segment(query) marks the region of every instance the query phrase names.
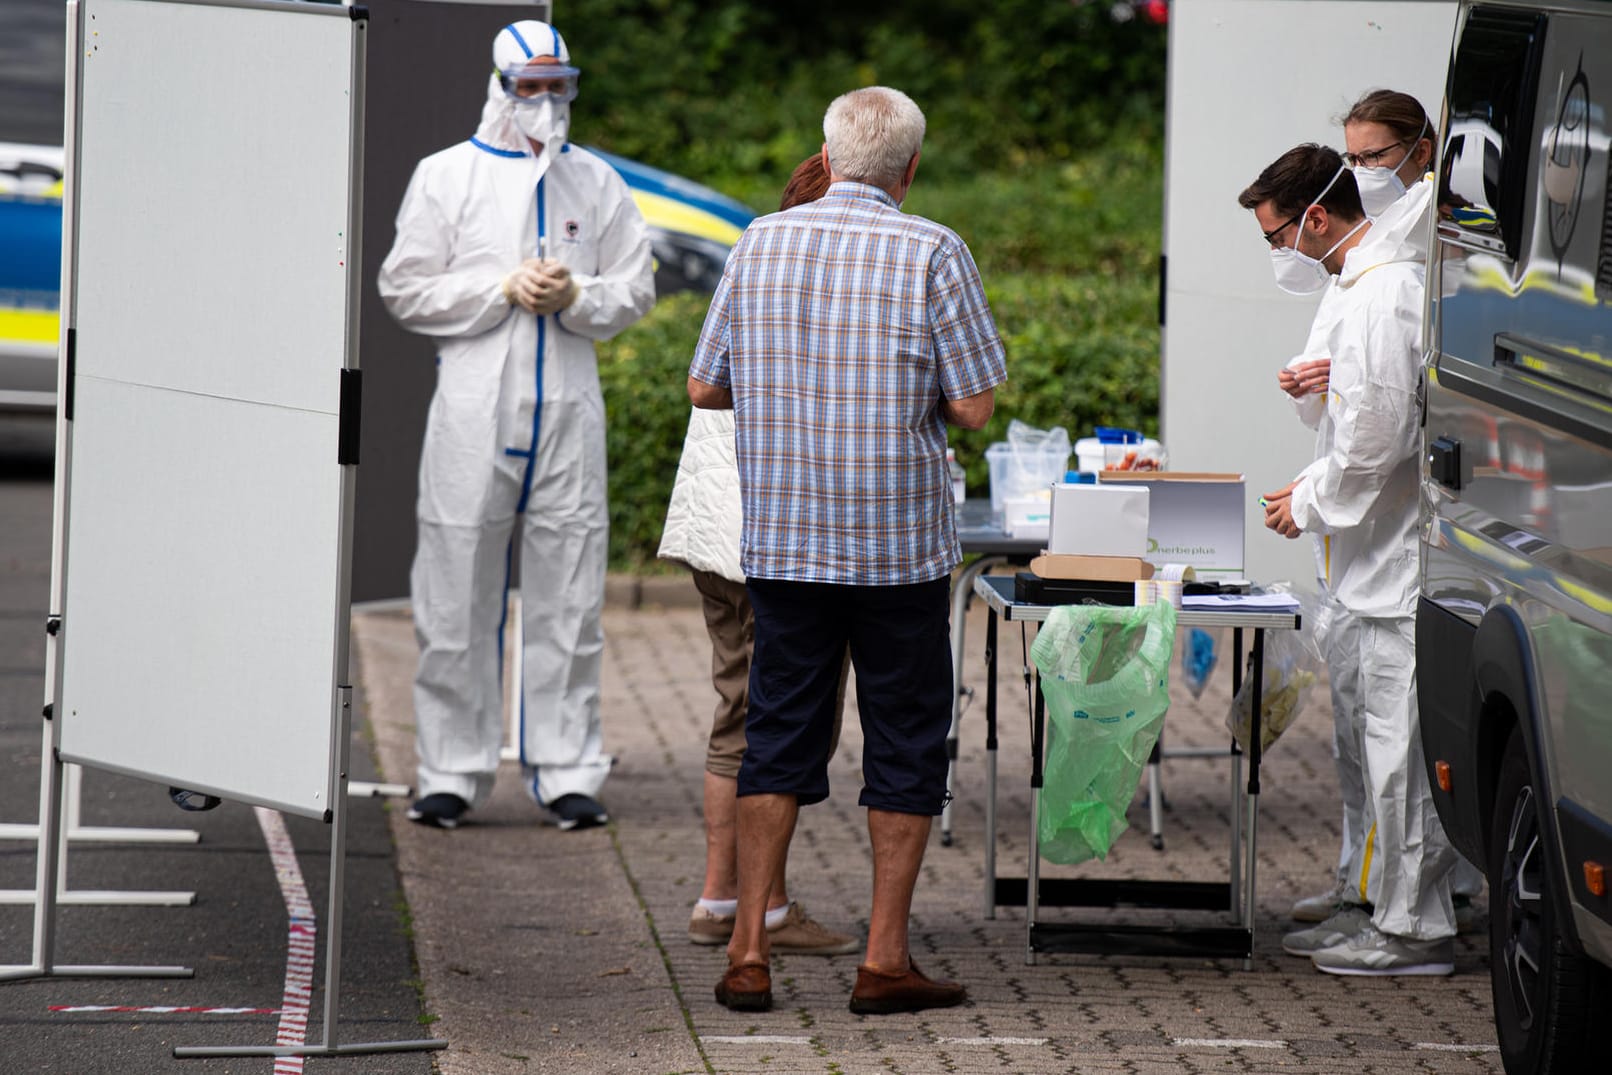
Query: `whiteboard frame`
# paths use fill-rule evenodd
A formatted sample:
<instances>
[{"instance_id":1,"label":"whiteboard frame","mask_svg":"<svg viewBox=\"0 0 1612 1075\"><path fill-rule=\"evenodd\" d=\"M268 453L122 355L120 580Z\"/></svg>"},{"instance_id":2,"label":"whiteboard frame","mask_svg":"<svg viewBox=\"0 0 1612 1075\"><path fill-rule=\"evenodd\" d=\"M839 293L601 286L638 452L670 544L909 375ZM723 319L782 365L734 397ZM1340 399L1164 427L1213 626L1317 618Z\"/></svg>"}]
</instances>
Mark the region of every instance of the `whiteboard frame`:
<instances>
[{"instance_id":1,"label":"whiteboard frame","mask_svg":"<svg viewBox=\"0 0 1612 1075\"><path fill-rule=\"evenodd\" d=\"M100 241L115 247L116 239L85 240L86 197L94 207L98 182L109 183L109 178L86 177L84 150L87 100L96 87L79 62L69 115L71 167L65 199L64 264L63 315L62 425L65 463L58 486L58 570L52 594L59 634L55 637L52 697L56 750L61 760L163 783L176 784L234 799L330 821L344 787L350 726L349 641L349 585L356 458L338 466L336 455L348 435L356 445L357 393L348 401L341 381L357 386L360 267L364 62L363 13L346 6L266 0L81 0L72 34L80 49L93 48L95 15L109 15L112 23L129 19L142 8L170 10L193 9L189 25L202 25L231 8L283 15L336 17L348 24L343 45L320 40L316 47L343 56L346 105L331 122L343 131L339 179L332 187L305 186L293 189L278 203L269 198L269 210L293 201L306 205L317 194L340 199L339 222L330 249L341 261L340 279L316 286L322 301L330 302L334 290L341 316L323 325L333 338L327 342L336 359L323 368L328 385L305 390L302 384L275 385L275 374L260 367L245 369L236 351L222 351L200 375L200 388L185 379L196 369L164 368L162 355L148 356L143 379L119 385L116 378L86 376L81 358L89 358L92 373L105 365L77 337L87 315L82 294L86 257L101 253L84 249ZM100 706L117 685L94 684L97 667L115 667L120 656L109 649L107 638L94 638L97 619L116 621L115 602L101 587L117 587L115 573L105 561L109 535L74 527L74 513L100 513L103 532L110 491L95 488L107 457L94 438L102 431L77 424L84 419L79 404L111 393L152 414L212 414L216 426L227 427L230 409L235 417L250 410L271 427L276 417L319 428L302 448L306 454L323 438L332 475L318 475L323 500L318 506L329 529L309 541L327 551L329 559L319 565L330 592L320 592L317 632L320 670L316 686L298 682L301 699L320 698L318 715L304 715L305 733L295 741L292 754L276 755L266 729L275 727L271 710L279 695L218 697L190 689L191 678L181 675L199 652L214 657L208 643L228 638L233 625L255 614L252 607L229 607L195 598L188 614L195 627L191 636L180 635L181 645L148 636L141 653L159 665L173 685L164 699L155 697L150 679L142 683L143 695L132 700L135 728L114 727L112 717L73 712L75 699L91 699ZM213 541L222 563L206 564L216 578L230 579L230 569L243 578L260 568L272 576L248 581L251 591L278 597L272 572L279 566L296 572L306 564L228 563L230 550ZM150 81L169 89L157 113L167 117L200 99L177 99L171 91L175 71L141 56L143 65L159 73ZM121 170L108 163L105 174L140 174L140 165L154 166L140 145L113 140L115 152L126 154ZM182 592L184 578L202 573L194 563L156 564L170 572L162 577ZM244 163L255 168L262 157L261 143L287 142L293 135L259 125L257 156ZM254 42L244 68L237 48L232 63L242 71L264 65L264 43ZM74 569L97 582L95 597L75 587ZM221 143L197 136L198 152L218 153ZM119 82L119 108L141 87ZM148 183L143 191L161 209L163 191ZM182 758L162 758L161 744L178 745ZM248 326L253 322L245 288L239 310ZM122 623L114 623L126 645L131 642L127 612ZM306 271L306 263L291 259L279 272ZM252 257L272 258L281 254L266 243ZM308 677L308 652L291 677ZM296 516L295 504L277 506L276 515ZM217 207L180 205L173 211L183 213ZM176 712L190 718L184 726L172 726ZM288 276L289 287L309 286L303 280ZM258 223L274 223L259 210L253 217ZM169 627L177 622L171 608L164 610ZM190 506L195 516L206 517L205 506ZM86 446L103 454L85 460ZM268 473L276 461L259 458ZM80 651L72 649L76 622ZM308 133L299 129L294 135L300 144ZM104 499L93 502L83 500L91 492ZM125 670L136 680L145 669ZM169 436L167 447L172 452L178 439ZM220 271L233 265L225 256ZM281 390L288 390L286 398L273 398ZM208 446L198 441L194 447L201 452ZM237 196L237 187L220 197ZM300 106L288 98L284 107ZM262 263L250 267L261 275ZM158 160L155 175L166 164ZM250 166L237 174L251 175Z\"/></svg>"}]
</instances>

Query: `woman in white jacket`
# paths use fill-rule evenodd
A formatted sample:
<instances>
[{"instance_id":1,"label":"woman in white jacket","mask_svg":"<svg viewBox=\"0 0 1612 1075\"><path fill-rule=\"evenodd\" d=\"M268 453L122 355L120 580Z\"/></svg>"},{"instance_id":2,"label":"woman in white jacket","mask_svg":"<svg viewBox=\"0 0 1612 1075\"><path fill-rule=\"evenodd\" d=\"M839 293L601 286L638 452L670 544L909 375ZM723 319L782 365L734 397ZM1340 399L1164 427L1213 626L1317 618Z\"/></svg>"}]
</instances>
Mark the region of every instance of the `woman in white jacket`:
<instances>
[{"instance_id":1,"label":"woman in white jacket","mask_svg":"<svg viewBox=\"0 0 1612 1075\"><path fill-rule=\"evenodd\" d=\"M726 944L732 934L737 906L737 775L744 752L749 673L753 639L753 618L740 561L742 514L733 411L693 409L657 556L689 566L700 594L708 633L712 643L712 681L719 698L708 743L703 795L707 856L704 884L688 925L691 942L706 945ZM767 922L772 948L799 954L843 954L859 949L860 939L824 928L788 898L782 860L768 901ZM780 211L820 198L829 185L820 154L813 154L799 164L785 189ZM837 746L845 683L843 673L832 735Z\"/></svg>"}]
</instances>

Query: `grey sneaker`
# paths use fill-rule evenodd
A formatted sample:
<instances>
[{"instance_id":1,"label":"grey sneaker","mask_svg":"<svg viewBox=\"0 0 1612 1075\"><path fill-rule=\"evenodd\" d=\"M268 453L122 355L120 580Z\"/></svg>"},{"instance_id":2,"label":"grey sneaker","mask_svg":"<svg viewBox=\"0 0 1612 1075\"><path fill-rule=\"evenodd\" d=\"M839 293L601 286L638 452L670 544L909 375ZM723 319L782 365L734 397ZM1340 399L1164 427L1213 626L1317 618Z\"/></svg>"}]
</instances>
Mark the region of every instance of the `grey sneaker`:
<instances>
[{"instance_id":1,"label":"grey sneaker","mask_svg":"<svg viewBox=\"0 0 1612 1075\"><path fill-rule=\"evenodd\" d=\"M688 928L688 937L693 944L714 946L727 943L731 937L735 923L736 915L720 915L697 905L693 909Z\"/></svg>"},{"instance_id":2,"label":"grey sneaker","mask_svg":"<svg viewBox=\"0 0 1612 1075\"><path fill-rule=\"evenodd\" d=\"M1375 976L1447 976L1454 972L1454 939L1421 940L1382 933L1373 925L1367 925L1363 930L1340 944L1321 949L1311 954L1312 961L1319 971L1336 975Z\"/></svg>"},{"instance_id":3,"label":"grey sneaker","mask_svg":"<svg viewBox=\"0 0 1612 1075\"><path fill-rule=\"evenodd\" d=\"M792 902L784 922L768 931L771 948L776 951L793 954L812 955L829 955L846 954L858 951L861 946L860 940L853 936L832 931L808 916L799 902Z\"/></svg>"},{"instance_id":4,"label":"grey sneaker","mask_svg":"<svg viewBox=\"0 0 1612 1075\"><path fill-rule=\"evenodd\" d=\"M1282 941L1282 949L1290 955L1307 957L1318 951L1344 942L1371 924L1371 916L1358 906L1346 906L1320 924L1286 934Z\"/></svg>"},{"instance_id":5,"label":"grey sneaker","mask_svg":"<svg viewBox=\"0 0 1612 1075\"><path fill-rule=\"evenodd\" d=\"M1293 905L1290 916L1297 922L1321 923L1345 907L1366 907L1369 914L1369 905L1363 905L1356 897L1357 893L1350 887L1339 882L1330 890L1299 899Z\"/></svg>"}]
</instances>

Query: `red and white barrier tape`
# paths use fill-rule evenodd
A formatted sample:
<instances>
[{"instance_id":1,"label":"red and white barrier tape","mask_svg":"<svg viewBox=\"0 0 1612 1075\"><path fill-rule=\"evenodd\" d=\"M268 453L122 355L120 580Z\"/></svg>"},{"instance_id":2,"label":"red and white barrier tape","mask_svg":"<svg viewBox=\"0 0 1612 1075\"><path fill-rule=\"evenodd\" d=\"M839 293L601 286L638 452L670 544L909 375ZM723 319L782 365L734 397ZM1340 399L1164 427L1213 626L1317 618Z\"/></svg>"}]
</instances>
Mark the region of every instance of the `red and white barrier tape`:
<instances>
[{"instance_id":1,"label":"red and white barrier tape","mask_svg":"<svg viewBox=\"0 0 1612 1075\"><path fill-rule=\"evenodd\" d=\"M304 1044L312 992L317 933L316 917L297 860L295 850L280 813L263 807L255 807L255 812L272 860L288 914L287 958L276 1045L299 1046ZM278 1057L275 1064L274 1075L301 1075L304 1069L304 1057Z\"/></svg>"}]
</instances>

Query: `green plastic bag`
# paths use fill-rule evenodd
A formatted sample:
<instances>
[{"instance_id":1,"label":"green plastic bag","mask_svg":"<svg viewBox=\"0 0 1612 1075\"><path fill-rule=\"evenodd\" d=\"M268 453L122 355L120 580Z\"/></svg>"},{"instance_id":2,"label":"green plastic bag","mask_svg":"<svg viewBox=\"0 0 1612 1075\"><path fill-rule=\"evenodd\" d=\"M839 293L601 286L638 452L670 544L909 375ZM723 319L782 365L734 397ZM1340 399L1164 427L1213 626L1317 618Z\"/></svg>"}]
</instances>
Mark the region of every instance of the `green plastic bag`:
<instances>
[{"instance_id":1,"label":"green plastic bag","mask_svg":"<svg viewBox=\"0 0 1612 1075\"><path fill-rule=\"evenodd\" d=\"M1125 813L1162 726L1169 703L1167 682L1174 644L1176 610L1168 602L1144 606L1067 605L1053 609L1030 651L1040 675L1048 716L1039 826L1040 853L1047 861L1070 864L1103 857L1126 826Z\"/></svg>"}]
</instances>

